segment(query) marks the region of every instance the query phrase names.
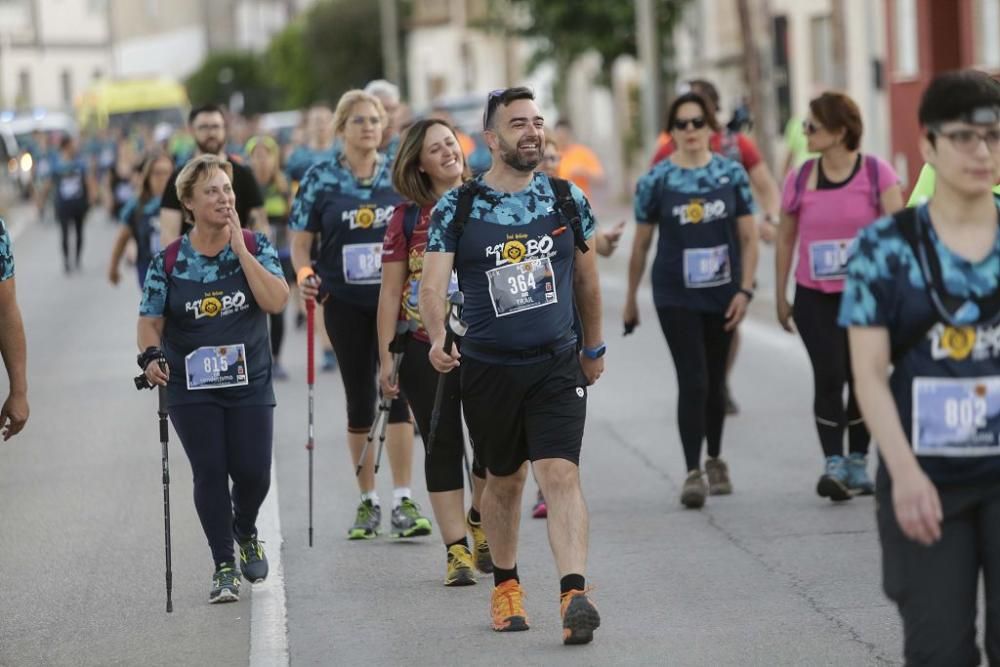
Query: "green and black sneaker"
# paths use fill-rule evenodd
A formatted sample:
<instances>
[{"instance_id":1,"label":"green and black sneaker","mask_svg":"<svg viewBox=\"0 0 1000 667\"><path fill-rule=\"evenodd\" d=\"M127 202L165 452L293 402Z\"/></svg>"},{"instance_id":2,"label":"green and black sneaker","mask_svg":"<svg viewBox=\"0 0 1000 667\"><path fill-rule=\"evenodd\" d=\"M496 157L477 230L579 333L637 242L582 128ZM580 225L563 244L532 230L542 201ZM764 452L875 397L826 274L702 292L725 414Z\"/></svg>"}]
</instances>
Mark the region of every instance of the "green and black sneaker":
<instances>
[{"instance_id":1,"label":"green and black sneaker","mask_svg":"<svg viewBox=\"0 0 1000 667\"><path fill-rule=\"evenodd\" d=\"M418 505L409 498L402 498L400 504L393 510L391 515L392 535L397 538L409 538L430 535L433 530L429 519L421 515Z\"/></svg>"},{"instance_id":2,"label":"green and black sneaker","mask_svg":"<svg viewBox=\"0 0 1000 667\"><path fill-rule=\"evenodd\" d=\"M265 580L269 571L268 561L262 546L263 542L254 536L245 540L237 538L240 555L240 567L243 578L252 583L259 583Z\"/></svg>"},{"instance_id":3,"label":"green and black sneaker","mask_svg":"<svg viewBox=\"0 0 1000 667\"><path fill-rule=\"evenodd\" d=\"M239 572L236 570L235 563L229 562L218 565L212 579L212 586L209 597L209 602L213 604L216 603L235 602L239 600L239 587L240 589Z\"/></svg>"},{"instance_id":4,"label":"green and black sneaker","mask_svg":"<svg viewBox=\"0 0 1000 667\"><path fill-rule=\"evenodd\" d=\"M360 503L358 507L354 524L349 530L348 540L373 539L378 536L381 523L381 507L373 504L371 500L365 500Z\"/></svg>"}]
</instances>

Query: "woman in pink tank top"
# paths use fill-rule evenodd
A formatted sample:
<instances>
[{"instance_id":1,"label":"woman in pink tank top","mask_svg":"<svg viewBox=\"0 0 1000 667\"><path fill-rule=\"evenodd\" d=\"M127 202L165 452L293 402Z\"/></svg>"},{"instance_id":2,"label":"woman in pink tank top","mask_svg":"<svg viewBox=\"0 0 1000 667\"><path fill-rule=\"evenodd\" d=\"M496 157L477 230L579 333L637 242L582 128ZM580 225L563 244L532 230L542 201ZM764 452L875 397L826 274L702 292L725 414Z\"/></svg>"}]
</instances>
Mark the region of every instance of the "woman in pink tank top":
<instances>
[{"instance_id":1,"label":"woman in pink tank top","mask_svg":"<svg viewBox=\"0 0 1000 667\"><path fill-rule=\"evenodd\" d=\"M866 469L870 437L855 400L846 333L836 325L848 258L857 232L881 215L891 214L904 205L897 175L884 160L859 152L863 123L856 103L844 94L827 92L810 102L810 112L804 125L809 151L821 154L790 173L785 181L776 253L776 300L778 320L789 333L798 328L812 363L814 378L814 418L826 462L817 486L817 494L835 501L847 500L857 494L872 494L873 485ZM786 288L795 257L797 261L794 306L789 303ZM844 456L844 431L848 432L848 456ZM845 405L844 386L849 388Z\"/></svg>"}]
</instances>

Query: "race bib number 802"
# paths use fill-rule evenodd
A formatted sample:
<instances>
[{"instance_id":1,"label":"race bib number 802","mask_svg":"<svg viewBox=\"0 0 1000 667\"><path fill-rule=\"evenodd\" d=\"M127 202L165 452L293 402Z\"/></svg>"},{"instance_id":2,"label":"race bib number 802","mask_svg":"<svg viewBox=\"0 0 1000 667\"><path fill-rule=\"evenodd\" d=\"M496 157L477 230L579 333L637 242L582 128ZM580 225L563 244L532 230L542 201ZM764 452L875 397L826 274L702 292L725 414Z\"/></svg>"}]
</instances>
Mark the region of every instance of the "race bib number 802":
<instances>
[{"instance_id":1,"label":"race bib number 802","mask_svg":"<svg viewBox=\"0 0 1000 667\"><path fill-rule=\"evenodd\" d=\"M981 378L916 378L913 383L912 443L915 454L922 456L966 457L1000 455L1000 375Z\"/></svg>"}]
</instances>

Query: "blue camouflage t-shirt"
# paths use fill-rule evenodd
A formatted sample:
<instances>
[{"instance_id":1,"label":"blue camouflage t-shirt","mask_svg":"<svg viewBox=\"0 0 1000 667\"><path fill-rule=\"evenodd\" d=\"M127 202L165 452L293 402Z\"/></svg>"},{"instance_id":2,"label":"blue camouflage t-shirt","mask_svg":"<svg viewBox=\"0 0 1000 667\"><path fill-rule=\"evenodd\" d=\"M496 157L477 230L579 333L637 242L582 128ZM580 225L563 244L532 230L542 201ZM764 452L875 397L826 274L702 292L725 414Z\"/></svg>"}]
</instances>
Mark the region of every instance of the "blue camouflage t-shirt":
<instances>
[{"instance_id":1,"label":"blue camouflage t-shirt","mask_svg":"<svg viewBox=\"0 0 1000 667\"><path fill-rule=\"evenodd\" d=\"M173 271L174 277L184 280L203 283L211 283L228 278L242 271L239 260L228 243L218 255L211 257L199 254L193 247L188 236L183 235ZM165 270L165 252L161 251L154 258L146 275L139 312L140 316L151 317L162 317L166 311L167 288L168 281ZM265 235L255 231L257 249L255 257L269 272L283 280L284 276L277 253Z\"/></svg>"},{"instance_id":2,"label":"blue camouflage t-shirt","mask_svg":"<svg viewBox=\"0 0 1000 667\"><path fill-rule=\"evenodd\" d=\"M656 255L651 274L654 302L657 307L679 307L704 312L725 312L732 298L739 290L742 277L741 251L736 219L756 212L747 173L742 164L713 153L710 160L704 167L690 169L679 166L669 159L659 162L637 182L634 207L635 217L639 224L656 224L659 228Z\"/></svg>"},{"instance_id":3,"label":"blue camouflage t-shirt","mask_svg":"<svg viewBox=\"0 0 1000 667\"><path fill-rule=\"evenodd\" d=\"M947 323L933 305L919 260L900 230L901 218L909 225L918 217L929 229L930 246L939 258L944 291L958 300L991 296L1000 286L1000 231L990 253L982 260L974 263L950 251L935 234L925 205L879 219L859 232L848 266L838 321L841 327L881 327L889 332L893 369L889 383L903 428L923 470L936 484L1000 483L1000 382L988 379L1000 377L1000 324L991 321L992 313L979 313L972 300L958 310L966 315ZM888 483L887 470L880 466L879 484Z\"/></svg>"},{"instance_id":4,"label":"blue camouflage t-shirt","mask_svg":"<svg viewBox=\"0 0 1000 667\"><path fill-rule=\"evenodd\" d=\"M0 282L8 280L14 277L14 260L11 240L4 221L0 218Z\"/></svg>"},{"instance_id":5,"label":"blue camouflage t-shirt","mask_svg":"<svg viewBox=\"0 0 1000 667\"><path fill-rule=\"evenodd\" d=\"M529 187L519 192L507 193L494 190L484 183L481 176L476 177L485 195L476 198L469 217L486 223L512 226L525 225L552 213L556 198L548 178L544 173L536 172ZM446 232L454 216L458 195L458 189L453 189L440 198L432 211L428 237L427 252L456 252L454 241ZM584 238L588 240L593 237L596 229L596 221L590 205L583 192L575 185L570 182L570 189L580 215Z\"/></svg>"}]
</instances>

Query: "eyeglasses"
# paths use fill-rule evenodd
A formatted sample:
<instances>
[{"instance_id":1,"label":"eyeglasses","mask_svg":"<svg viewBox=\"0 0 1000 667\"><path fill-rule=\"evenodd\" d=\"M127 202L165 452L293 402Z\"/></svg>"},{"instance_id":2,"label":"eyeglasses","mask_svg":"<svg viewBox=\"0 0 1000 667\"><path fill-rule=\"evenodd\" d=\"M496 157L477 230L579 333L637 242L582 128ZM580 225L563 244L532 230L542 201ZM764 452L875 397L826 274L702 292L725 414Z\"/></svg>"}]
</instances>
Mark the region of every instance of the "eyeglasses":
<instances>
[{"instance_id":1,"label":"eyeglasses","mask_svg":"<svg viewBox=\"0 0 1000 667\"><path fill-rule=\"evenodd\" d=\"M805 120L802 125L803 132L807 135L811 135L817 133L821 128L811 120Z\"/></svg>"},{"instance_id":2,"label":"eyeglasses","mask_svg":"<svg viewBox=\"0 0 1000 667\"><path fill-rule=\"evenodd\" d=\"M381 124L381 117L377 116L355 116L350 118L350 124L362 126L367 123L373 126L377 126Z\"/></svg>"},{"instance_id":3,"label":"eyeglasses","mask_svg":"<svg viewBox=\"0 0 1000 667\"><path fill-rule=\"evenodd\" d=\"M483 116L483 127L484 131L489 129L489 125L493 115L501 100L503 95L506 91L506 89L497 89L492 91L488 94L486 106Z\"/></svg>"},{"instance_id":4,"label":"eyeglasses","mask_svg":"<svg viewBox=\"0 0 1000 667\"><path fill-rule=\"evenodd\" d=\"M931 133L945 138L959 151L965 153L972 153L977 150L980 142L984 142L989 151L995 151L1000 150L1000 127L995 127L982 131L966 128L953 130L946 133L939 128L933 128Z\"/></svg>"},{"instance_id":5,"label":"eyeglasses","mask_svg":"<svg viewBox=\"0 0 1000 667\"><path fill-rule=\"evenodd\" d=\"M673 121L672 128L679 130L686 130L690 127L696 130L703 129L706 125L706 119L703 117L697 117L695 118L685 119L677 118Z\"/></svg>"},{"instance_id":6,"label":"eyeglasses","mask_svg":"<svg viewBox=\"0 0 1000 667\"><path fill-rule=\"evenodd\" d=\"M224 130L224 125L220 124L202 124L194 127L194 130L198 132L216 132Z\"/></svg>"}]
</instances>

